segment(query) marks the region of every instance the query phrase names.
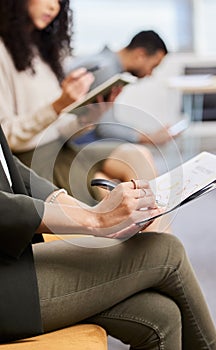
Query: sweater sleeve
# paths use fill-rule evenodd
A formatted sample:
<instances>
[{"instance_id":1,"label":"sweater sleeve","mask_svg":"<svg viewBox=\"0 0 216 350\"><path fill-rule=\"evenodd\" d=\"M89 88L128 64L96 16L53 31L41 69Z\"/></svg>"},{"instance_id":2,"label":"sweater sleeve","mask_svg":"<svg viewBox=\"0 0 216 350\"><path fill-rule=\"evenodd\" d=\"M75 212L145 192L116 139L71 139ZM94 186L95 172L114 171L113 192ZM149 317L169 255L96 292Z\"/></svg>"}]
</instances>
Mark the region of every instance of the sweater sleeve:
<instances>
[{"instance_id":1,"label":"sweater sleeve","mask_svg":"<svg viewBox=\"0 0 216 350\"><path fill-rule=\"evenodd\" d=\"M18 115L13 111L14 100L11 94L7 85L7 79L4 80L0 66L0 122L6 136L9 144L12 150L15 151L21 147L33 137L38 134L56 120L58 116L51 105L47 105L39 109L31 115L28 114Z\"/></svg>"},{"instance_id":2,"label":"sweater sleeve","mask_svg":"<svg viewBox=\"0 0 216 350\"><path fill-rule=\"evenodd\" d=\"M29 87L34 93L34 76L30 76L31 72L17 72L12 60L12 59L1 40L0 43L0 122L12 150L16 150L26 142L43 130L57 119L58 116L53 108L51 103L41 103L39 108L34 107L28 112L18 112L26 103L26 98L25 93L28 85L25 83L29 81ZM37 98L40 100L39 96L32 96L32 99ZM28 102L31 106L31 101L27 101ZM22 85L22 81L26 85Z\"/></svg>"}]
</instances>

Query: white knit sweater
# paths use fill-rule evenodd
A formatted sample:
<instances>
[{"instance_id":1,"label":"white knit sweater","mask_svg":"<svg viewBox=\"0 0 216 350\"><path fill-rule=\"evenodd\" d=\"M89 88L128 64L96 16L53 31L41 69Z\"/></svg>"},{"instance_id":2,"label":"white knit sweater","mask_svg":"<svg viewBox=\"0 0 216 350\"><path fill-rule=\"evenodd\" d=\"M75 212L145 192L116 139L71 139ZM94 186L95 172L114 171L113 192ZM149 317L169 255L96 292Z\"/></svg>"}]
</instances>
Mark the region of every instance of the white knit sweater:
<instances>
[{"instance_id":1,"label":"white knit sweater","mask_svg":"<svg viewBox=\"0 0 216 350\"><path fill-rule=\"evenodd\" d=\"M10 146L13 151L22 151L34 149L36 145L48 143L58 138L63 134L66 137L80 128L76 117L72 114L68 115L63 114L59 117L53 109L52 104L61 94L61 88L55 75L47 64L42 61L38 56L34 61L35 75L28 70L21 72L17 71L13 63L12 59L3 42L0 39L0 122L7 138Z\"/></svg>"}]
</instances>

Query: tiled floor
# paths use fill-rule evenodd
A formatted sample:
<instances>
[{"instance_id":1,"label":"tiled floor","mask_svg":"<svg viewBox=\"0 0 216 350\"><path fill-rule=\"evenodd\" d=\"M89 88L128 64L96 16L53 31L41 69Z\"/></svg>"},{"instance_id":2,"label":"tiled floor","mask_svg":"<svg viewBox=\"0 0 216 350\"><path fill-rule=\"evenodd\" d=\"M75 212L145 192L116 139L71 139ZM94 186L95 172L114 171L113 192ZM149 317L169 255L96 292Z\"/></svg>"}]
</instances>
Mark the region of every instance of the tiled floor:
<instances>
[{"instance_id":1,"label":"tiled floor","mask_svg":"<svg viewBox=\"0 0 216 350\"><path fill-rule=\"evenodd\" d=\"M205 296L213 318L216 325L216 189L210 193L184 206L176 211L172 215L172 224L173 234L180 238L184 244L196 273L202 289ZM110 337L109 340L109 350L125 350L129 347ZM214 144L216 147L216 141L213 140ZM205 150L208 150L206 144L205 145Z\"/></svg>"}]
</instances>

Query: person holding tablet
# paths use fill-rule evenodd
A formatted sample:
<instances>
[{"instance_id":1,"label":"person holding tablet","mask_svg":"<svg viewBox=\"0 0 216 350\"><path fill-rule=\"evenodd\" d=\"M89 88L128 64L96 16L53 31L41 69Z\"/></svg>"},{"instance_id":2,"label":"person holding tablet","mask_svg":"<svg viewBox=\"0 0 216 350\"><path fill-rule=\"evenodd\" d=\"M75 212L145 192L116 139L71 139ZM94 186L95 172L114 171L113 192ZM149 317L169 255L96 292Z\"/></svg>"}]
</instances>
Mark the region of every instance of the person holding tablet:
<instances>
[{"instance_id":1,"label":"person holding tablet","mask_svg":"<svg viewBox=\"0 0 216 350\"><path fill-rule=\"evenodd\" d=\"M13 152L23 162L60 187L66 188L69 193L84 201L92 203L93 199L89 193L87 172L93 177L97 169L101 170L105 178L111 176L106 173L105 160L111 154L113 147L105 152L98 147L97 152L91 151L86 155L78 155L79 151L76 146L68 144L67 140L87 126L93 124L90 115L77 117L74 115L61 113L63 109L73 102L80 99L88 90L94 79L92 73L83 68L74 71L64 78L62 64L63 56L70 54L71 26L71 13L68 0L56 1L26 0L18 5L17 0L11 0L6 3L0 3L0 12L2 16L0 24L0 122ZM134 147L124 149L121 145L119 150L115 150L115 157L118 161L118 167L109 168L112 177L122 181L128 180L131 176L137 179L142 171L147 180L155 175L154 164L149 151L144 148L139 151ZM120 90L115 89L108 98L111 104ZM98 114L101 114L104 105L101 101ZM92 114L94 121L96 106ZM93 167L98 163L98 168Z\"/></svg>"},{"instance_id":2,"label":"person holding tablet","mask_svg":"<svg viewBox=\"0 0 216 350\"><path fill-rule=\"evenodd\" d=\"M154 30L143 30L134 35L126 46L117 51L112 51L109 47L105 46L101 52L92 55L72 58L66 58L64 65L65 74L81 66L88 68L93 67L97 67L94 72L95 79L90 89L93 89L117 74L128 72L139 79L144 78L151 75L156 67L158 67L168 52L166 45L161 37ZM115 106L103 114L103 116L98 122L95 129L86 134L82 135L74 141L78 144L81 145L98 140L114 139L127 141L132 143L141 144L147 144L160 145L170 141L173 137L179 134L172 135L169 131L169 126L159 126L157 131L149 133L130 127L119 122L116 109L120 108L121 114L128 114L132 113L132 109L127 106L117 106L115 110ZM137 110L138 117L142 117L142 113Z\"/></svg>"}]
</instances>

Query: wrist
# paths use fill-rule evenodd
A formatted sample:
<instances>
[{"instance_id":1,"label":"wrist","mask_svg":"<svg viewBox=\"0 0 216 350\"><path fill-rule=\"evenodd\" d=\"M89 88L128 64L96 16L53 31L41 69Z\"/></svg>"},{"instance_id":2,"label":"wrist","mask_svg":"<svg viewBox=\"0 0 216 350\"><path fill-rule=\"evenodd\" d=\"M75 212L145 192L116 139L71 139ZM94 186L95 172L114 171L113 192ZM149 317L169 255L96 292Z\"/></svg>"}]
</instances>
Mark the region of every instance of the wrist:
<instances>
[{"instance_id":1,"label":"wrist","mask_svg":"<svg viewBox=\"0 0 216 350\"><path fill-rule=\"evenodd\" d=\"M55 191L48 197L47 202L52 204L56 203L58 197L62 194L63 194L67 195L67 191L66 190L62 188L62 189L57 190Z\"/></svg>"},{"instance_id":2,"label":"wrist","mask_svg":"<svg viewBox=\"0 0 216 350\"><path fill-rule=\"evenodd\" d=\"M54 101L52 105L57 114L60 114L62 110L68 106L69 104L75 102L70 100L71 101L69 101L64 98L61 96L60 98L55 101Z\"/></svg>"},{"instance_id":3,"label":"wrist","mask_svg":"<svg viewBox=\"0 0 216 350\"><path fill-rule=\"evenodd\" d=\"M62 93L62 95L55 101L54 101L52 105L56 113L60 114L63 109L67 107L71 104L77 101L78 97L74 96L69 96L64 93Z\"/></svg>"},{"instance_id":4,"label":"wrist","mask_svg":"<svg viewBox=\"0 0 216 350\"><path fill-rule=\"evenodd\" d=\"M60 99L56 100L55 102L53 102L52 106L56 113L59 114L61 113L62 109L64 109L65 106L64 105L61 100L62 99Z\"/></svg>"},{"instance_id":5,"label":"wrist","mask_svg":"<svg viewBox=\"0 0 216 350\"><path fill-rule=\"evenodd\" d=\"M86 215L87 221L87 225L90 230L90 234L94 235L95 236L101 235L101 231L104 227L104 222L103 213L98 212L96 208L97 207L91 207L87 210L90 214L91 215Z\"/></svg>"}]
</instances>

